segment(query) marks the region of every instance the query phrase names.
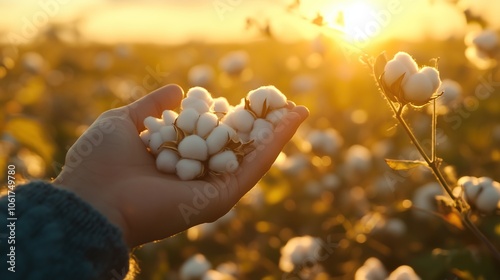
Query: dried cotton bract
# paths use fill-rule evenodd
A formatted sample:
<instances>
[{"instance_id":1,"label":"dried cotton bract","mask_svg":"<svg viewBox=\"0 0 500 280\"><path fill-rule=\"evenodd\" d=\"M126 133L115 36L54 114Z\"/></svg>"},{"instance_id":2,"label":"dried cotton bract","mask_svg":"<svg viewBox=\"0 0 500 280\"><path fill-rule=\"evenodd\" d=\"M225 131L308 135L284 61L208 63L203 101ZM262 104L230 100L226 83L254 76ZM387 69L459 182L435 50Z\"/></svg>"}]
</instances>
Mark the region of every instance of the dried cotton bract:
<instances>
[{"instance_id":1,"label":"dried cotton bract","mask_svg":"<svg viewBox=\"0 0 500 280\"><path fill-rule=\"evenodd\" d=\"M242 100L241 104L235 107L231 106L224 97L212 98L211 94L205 89L200 87L194 87L188 90L185 97L181 102L180 112L165 110L160 119L151 116L144 119L146 129L140 133L140 137L151 153L156 156L156 166L159 171L171 174L175 174L182 180L194 180L202 177L209 173L215 174L236 172L243 157L254 149L257 144L272 141L275 127L288 112L288 102L286 98L279 90L272 86L265 86L252 91L248 94L247 98Z\"/></svg>"}]
</instances>

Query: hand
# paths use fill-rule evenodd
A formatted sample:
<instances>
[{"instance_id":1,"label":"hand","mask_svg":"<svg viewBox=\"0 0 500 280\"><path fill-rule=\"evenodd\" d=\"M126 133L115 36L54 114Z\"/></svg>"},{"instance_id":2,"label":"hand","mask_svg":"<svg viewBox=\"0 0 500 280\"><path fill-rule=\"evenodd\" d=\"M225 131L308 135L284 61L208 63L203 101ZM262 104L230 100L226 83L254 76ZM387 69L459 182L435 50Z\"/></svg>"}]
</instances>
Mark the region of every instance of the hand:
<instances>
[{"instance_id":1,"label":"hand","mask_svg":"<svg viewBox=\"0 0 500 280\"><path fill-rule=\"evenodd\" d=\"M207 178L195 181L181 181L174 175L168 175L157 171L154 156L149 153L138 134L144 129L143 120L148 116L160 116L164 110L177 108L183 96L182 89L176 85L167 85L126 106L104 112L67 152L65 166L59 176L54 180L55 184L72 191L90 204L122 230L127 244L132 247L173 235L201 223L215 221L231 209L239 199L253 187L268 170L284 146L293 135L300 124L309 114L305 107L292 105L292 111L288 113L277 127L271 143L259 146L254 152L246 156L236 174Z\"/></svg>"}]
</instances>

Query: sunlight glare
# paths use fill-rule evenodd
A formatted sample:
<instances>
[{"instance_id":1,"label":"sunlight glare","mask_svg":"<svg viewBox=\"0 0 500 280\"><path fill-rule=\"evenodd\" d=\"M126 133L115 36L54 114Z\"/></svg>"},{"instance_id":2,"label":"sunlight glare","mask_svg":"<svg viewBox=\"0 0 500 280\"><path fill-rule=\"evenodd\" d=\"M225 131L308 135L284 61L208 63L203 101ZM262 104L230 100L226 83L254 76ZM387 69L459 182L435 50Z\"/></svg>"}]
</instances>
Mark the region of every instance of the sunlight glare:
<instances>
[{"instance_id":1,"label":"sunlight glare","mask_svg":"<svg viewBox=\"0 0 500 280\"><path fill-rule=\"evenodd\" d=\"M330 23L332 27L339 30L345 34L345 39L350 42L363 44L372 39L380 33L385 23L384 17L377 12L377 8L371 3L365 0L366 1L358 1L354 2L350 1L338 4L332 7L332 17L334 21Z\"/></svg>"}]
</instances>

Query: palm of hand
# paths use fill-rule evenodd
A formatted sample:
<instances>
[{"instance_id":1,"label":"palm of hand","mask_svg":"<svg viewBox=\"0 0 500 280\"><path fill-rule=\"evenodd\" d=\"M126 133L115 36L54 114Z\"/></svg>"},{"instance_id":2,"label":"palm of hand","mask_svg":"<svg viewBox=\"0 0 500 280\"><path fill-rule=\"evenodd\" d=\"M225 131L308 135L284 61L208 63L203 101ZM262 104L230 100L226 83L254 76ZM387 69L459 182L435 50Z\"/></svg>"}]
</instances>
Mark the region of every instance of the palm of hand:
<instances>
[{"instance_id":1,"label":"palm of hand","mask_svg":"<svg viewBox=\"0 0 500 280\"><path fill-rule=\"evenodd\" d=\"M73 168L65 168L54 182L75 192L106 216L113 223L122 229L127 242L131 247L170 236L200 223L214 221L231 209L238 200L263 176L283 147L293 134L300 123L307 115L307 111L301 107L294 108L292 113L288 114L282 128L282 132L277 134L272 143L258 148L256 154L245 159L236 174L226 175L219 177L209 176L203 180L191 181L181 181L174 175L168 175L157 171L154 157L147 151L137 133L144 128L142 121L148 115L159 116L163 110L177 108L182 97L182 90L176 86L166 86L129 105L103 113L69 150L66 159L66 165L74 156L81 156L81 162ZM82 143L93 142L88 139L97 139L96 135L102 135L102 139L82 154Z\"/></svg>"}]
</instances>

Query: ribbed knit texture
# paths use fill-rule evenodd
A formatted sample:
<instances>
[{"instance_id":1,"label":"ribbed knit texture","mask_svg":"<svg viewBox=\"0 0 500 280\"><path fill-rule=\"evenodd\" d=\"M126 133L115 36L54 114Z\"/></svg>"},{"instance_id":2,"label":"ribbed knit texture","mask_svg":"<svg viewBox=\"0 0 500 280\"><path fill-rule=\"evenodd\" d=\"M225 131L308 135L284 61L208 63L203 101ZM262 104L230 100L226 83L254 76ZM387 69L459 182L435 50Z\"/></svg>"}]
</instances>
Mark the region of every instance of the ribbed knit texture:
<instances>
[{"instance_id":1,"label":"ribbed knit texture","mask_svg":"<svg viewBox=\"0 0 500 280\"><path fill-rule=\"evenodd\" d=\"M122 279L126 275L129 265L128 261L129 257L127 246L123 240L121 231L113 225L101 214L73 193L57 188L46 182L33 182L26 185L17 187L15 191L16 237L15 252L16 260L15 273L8 271L7 254L10 246L7 242L9 234L7 216L7 197L0 198L0 279L104 279L108 280Z\"/></svg>"}]
</instances>

